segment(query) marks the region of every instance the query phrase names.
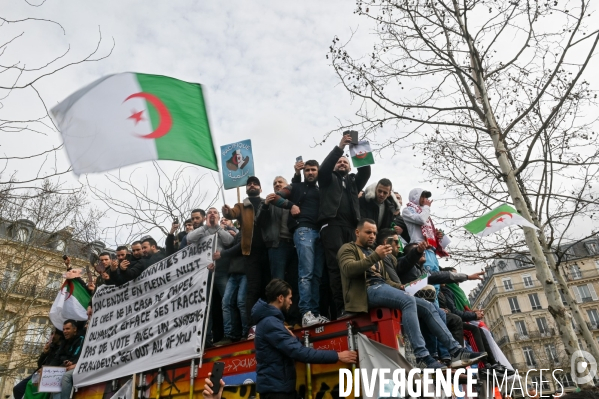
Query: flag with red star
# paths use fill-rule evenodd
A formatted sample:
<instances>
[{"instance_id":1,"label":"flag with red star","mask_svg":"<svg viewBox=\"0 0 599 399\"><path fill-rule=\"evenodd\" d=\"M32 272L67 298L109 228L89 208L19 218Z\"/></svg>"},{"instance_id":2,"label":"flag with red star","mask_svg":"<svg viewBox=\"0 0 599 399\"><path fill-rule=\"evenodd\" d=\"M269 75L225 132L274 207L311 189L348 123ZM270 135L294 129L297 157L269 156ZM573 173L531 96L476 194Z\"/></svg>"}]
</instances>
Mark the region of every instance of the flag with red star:
<instances>
[{"instance_id":1,"label":"flag with red star","mask_svg":"<svg viewBox=\"0 0 599 399\"><path fill-rule=\"evenodd\" d=\"M496 232L508 226L515 225L537 229L537 227L518 213L514 208L507 204L503 204L490 212L472 221L464 226L465 229L478 236L486 236Z\"/></svg>"},{"instance_id":2,"label":"flag with red star","mask_svg":"<svg viewBox=\"0 0 599 399\"><path fill-rule=\"evenodd\" d=\"M202 86L163 76L134 73L121 73L104 77L75 92L51 110L51 114L62 135L66 151L75 174L101 172L145 161L162 160L171 160L191 163L214 170L219 170L209 125Z\"/></svg>"}]
</instances>

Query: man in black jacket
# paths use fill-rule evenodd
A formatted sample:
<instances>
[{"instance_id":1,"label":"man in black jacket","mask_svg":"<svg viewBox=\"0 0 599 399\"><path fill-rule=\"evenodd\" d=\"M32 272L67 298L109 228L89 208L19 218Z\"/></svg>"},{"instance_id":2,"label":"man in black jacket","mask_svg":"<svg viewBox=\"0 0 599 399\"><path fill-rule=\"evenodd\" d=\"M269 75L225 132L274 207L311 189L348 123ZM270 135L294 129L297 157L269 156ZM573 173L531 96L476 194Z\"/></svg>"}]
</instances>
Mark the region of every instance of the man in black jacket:
<instances>
[{"instance_id":1,"label":"man in black jacket","mask_svg":"<svg viewBox=\"0 0 599 399\"><path fill-rule=\"evenodd\" d=\"M37 361L38 370L44 366L60 366L62 365L55 360L56 353L62 344L63 337L62 333L56 329L54 329L51 334L50 341L46 343ZM25 393L27 385L35 373L20 381L20 382L13 387L13 395L14 399L22 399Z\"/></svg>"},{"instance_id":2,"label":"man in black jacket","mask_svg":"<svg viewBox=\"0 0 599 399\"><path fill-rule=\"evenodd\" d=\"M484 312L481 310L470 311L466 310L462 311L457 309L455 305L455 297L453 291L444 284L441 284L441 287L439 295L439 306L443 309L447 309L448 313L458 316L463 323L462 326L463 330L468 331L471 333L478 349L486 351L488 355L483 360L485 363L485 368L503 370L493 355L493 353L487 338L481 328L468 322L473 321L482 320L484 316Z\"/></svg>"},{"instance_id":3,"label":"man in black jacket","mask_svg":"<svg viewBox=\"0 0 599 399\"><path fill-rule=\"evenodd\" d=\"M135 257L131 254L126 246L119 246L116 251L117 259L113 260L111 264L110 269L107 270L110 278L109 280L110 284L115 284L113 285L119 286L127 282L126 271L129 267L133 267L140 260L133 258Z\"/></svg>"},{"instance_id":4,"label":"man in black jacket","mask_svg":"<svg viewBox=\"0 0 599 399\"><path fill-rule=\"evenodd\" d=\"M69 319L64 322L63 329L64 341L54 357L53 363L66 367L67 372L63 375L62 382L62 392L53 394L53 399L69 399L70 397L73 385L73 373L80 356L84 340L84 337L78 334L77 325L75 321Z\"/></svg>"},{"instance_id":5,"label":"man in black jacket","mask_svg":"<svg viewBox=\"0 0 599 399\"><path fill-rule=\"evenodd\" d=\"M143 271L152 265L160 261L166 257L165 253L161 251L158 247L157 242L151 237L146 237L141 241L142 249L144 255L142 259L134 266L127 269L125 273L127 282L133 280L143 273Z\"/></svg>"},{"instance_id":6,"label":"man in black jacket","mask_svg":"<svg viewBox=\"0 0 599 399\"><path fill-rule=\"evenodd\" d=\"M407 245L404 249L405 256L398 259L396 270L398 276L402 283L407 284L416 280L425 273L423 265L426 259L425 258L424 252L429 246L425 240L421 242ZM457 273L448 271L430 272L428 279L428 284L441 284L453 282L457 283L469 280L483 280L484 272L475 273L470 275L463 273Z\"/></svg>"},{"instance_id":7,"label":"man in black jacket","mask_svg":"<svg viewBox=\"0 0 599 399\"><path fill-rule=\"evenodd\" d=\"M371 185L364 190L364 195L359 198L360 210L360 216L363 218L368 218L375 221L378 231L391 227L394 220L394 214L397 210L398 206L391 196L392 192L392 184L389 179L383 178L375 185Z\"/></svg>"},{"instance_id":8,"label":"man in black jacket","mask_svg":"<svg viewBox=\"0 0 599 399\"><path fill-rule=\"evenodd\" d=\"M293 231L293 239L298 258L299 292L299 307L302 317L302 326L306 327L316 324L328 322L327 318L319 314L320 286L325 259L324 251L321 240L318 221L320 198L317 182L319 170L319 163L314 160L307 160L304 165L304 182L293 183L267 196L266 200L276 206L289 210L292 218L288 224L290 231Z\"/></svg>"},{"instance_id":9,"label":"man in black jacket","mask_svg":"<svg viewBox=\"0 0 599 399\"><path fill-rule=\"evenodd\" d=\"M339 144L329 154L322 163L319 170L318 179L320 194L319 222L322 226L321 232L321 239L324 248L331 290L336 309L336 317L340 318L351 315L345 313L340 271L337 261L337 253L342 245L355 240L355 230L360 218L358 194L366 185L371 173L370 165L359 168L357 174L349 174L351 169L348 158L342 155L344 148L351 143L351 132L346 130Z\"/></svg>"}]
</instances>

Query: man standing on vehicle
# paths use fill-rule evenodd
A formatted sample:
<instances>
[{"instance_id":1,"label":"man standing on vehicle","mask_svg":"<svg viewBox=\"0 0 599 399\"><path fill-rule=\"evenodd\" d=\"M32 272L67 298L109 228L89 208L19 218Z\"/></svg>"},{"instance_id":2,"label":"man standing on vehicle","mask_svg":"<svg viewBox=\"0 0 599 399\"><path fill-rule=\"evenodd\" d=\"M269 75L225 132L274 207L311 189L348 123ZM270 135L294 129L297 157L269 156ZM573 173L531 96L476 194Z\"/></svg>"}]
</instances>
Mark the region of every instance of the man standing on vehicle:
<instances>
[{"instance_id":1,"label":"man standing on vehicle","mask_svg":"<svg viewBox=\"0 0 599 399\"><path fill-rule=\"evenodd\" d=\"M255 348L256 352L257 372L256 387L261 399L296 399L296 380L295 361L313 364L335 363L339 361L346 363L355 363L358 355L353 351L316 350L312 348L305 347L293 333L284 326L284 313L288 311L291 305L291 286L285 281L278 279L273 279L266 287L266 302L260 299L252 309L252 322L256 324Z\"/></svg>"},{"instance_id":2,"label":"man standing on vehicle","mask_svg":"<svg viewBox=\"0 0 599 399\"><path fill-rule=\"evenodd\" d=\"M370 165L359 168L357 174L349 174L351 169L348 158L343 155L344 148L352 142L351 131L346 131L338 146L333 149L321 164L318 175L318 182L320 194L319 222L322 226L320 235L324 249L331 291L334 302L337 319L352 315L345 313L340 271L337 261L337 253L342 245L355 240L355 229L361 217L358 194L366 185L371 173Z\"/></svg>"}]
</instances>

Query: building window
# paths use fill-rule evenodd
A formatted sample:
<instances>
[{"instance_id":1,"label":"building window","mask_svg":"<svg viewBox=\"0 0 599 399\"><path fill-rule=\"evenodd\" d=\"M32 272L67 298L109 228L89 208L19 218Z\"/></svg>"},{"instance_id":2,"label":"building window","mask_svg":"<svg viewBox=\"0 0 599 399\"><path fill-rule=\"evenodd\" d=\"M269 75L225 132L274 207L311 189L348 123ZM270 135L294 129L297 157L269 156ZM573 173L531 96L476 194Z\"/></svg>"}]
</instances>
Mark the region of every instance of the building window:
<instances>
[{"instance_id":1,"label":"building window","mask_svg":"<svg viewBox=\"0 0 599 399\"><path fill-rule=\"evenodd\" d=\"M15 338L15 324L13 319L13 315L7 313L0 321L0 330L2 339L0 339L0 353L11 353L12 349Z\"/></svg>"},{"instance_id":2,"label":"building window","mask_svg":"<svg viewBox=\"0 0 599 399\"><path fill-rule=\"evenodd\" d=\"M590 255L594 255L599 254L599 247L597 243L595 242L587 242L584 244L587 250L587 251Z\"/></svg>"},{"instance_id":3,"label":"building window","mask_svg":"<svg viewBox=\"0 0 599 399\"><path fill-rule=\"evenodd\" d=\"M519 268L523 268L524 266L524 264L522 260L518 258L514 259L514 261L517 267Z\"/></svg>"},{"instance_id":4,"label":"building window","mask_svg":"<svg viewBox=\"0 0 599 399\"><path fill-rule=\"evenodd\" d=\"M15 237L18 241L23 242L27 242L27 241L29 237L29 232L28 230L24 228L19 228L21 229L18 229Z\"/></svg>"},{"instance_id":5,"label":"building window","mask_svg":"<svg viewBox=\"0 0 599 399\"><path fill-rule=\"evenodd\" d=\"M525 361L527 366L532 367L536 366L536 360L534 354L534 353L531 347L525 346L524 348L523 346L523 350Z\"/></svg>"},{"instance_id":6,"label":"building window","mask_svg":"<svg viewBox=\"0 0 599 399\"><path fill-rule=\"evenodd\" d=\"M560 380L564 388L568 388L576 386L575 385L572 378L570 373L565 373L560 376L561 377Z\"/></svg>"},{"instance_id":7,"label":"building window","mask_svg":"<svg viewBox=\"0 0 599 399\"><path fill-rule=\"evenodd\" d=\"M540 317L535 319L538 327L538 329L541 334L545 334L549 333L549 329L546 318L544 317Z\"/></svg>"},{"instance_id":8,"label":"building window","mask_svg":"<svg viewBox=\"0 0 599 399\"><path fill-rule=\"evenodd\" d=\"M51 330L51 325L49 319L41 317L37 318L31 318L28 325L24 342L23 352L31 354L37 354L42 350L44 345L48 340Z\"/></svg>"},{"instance_id":9,"label":"building window","mask_svg":"<svg viewBox=\"0 0 599 399\"><path fill-rule=\"evenodd\" d=\"M567 302L564 291L561 289L559 289L560 296L562 301L563 305L567 305Z\"/></svg>"},{"instance_id":10,"label":"building window","mask_svg":"<svg viewBox=\"0 0 599 399\"><path fill-rule=\"evenodd\" d=\"M570 266L570 274L573 280L574 279L580 279L582 278L582 274L578 265L576 264L574 264Z\"/></svg>"},{"instance_id":11,"label":"building window","mask_svg":"<svg viewBox=\"0 0 599 399\"><path fill-rule=\"evenodd\" d=\"M591 282L590 284L575 286L574 291L578 303L590 302L598 299L598 298Z\"/></svg>"},{"instance_id":12,"label":"building window","mask_svg":"<svg viewBox=\"0 0 599 399\"><path fill-rule=\"evenodd\" d=\"M515 321L516 328L519 334L519 335L523 337L528 336L528 332L527 331L525 322L521 320L517 320L519 321Z\"/></svg>"},{"instance_id":13,"label":"building window","mask_svg":"<svg viewBox=\"0 0 599 399\"><path fill-rule=\"evenodd\" d=\"M545 347L545 352L548 360L553 363L558 363L559 361L555 344L546 344Z\"/></svg>"},{"instance_id":14,"label":"building window","mask_svg":"<svg viewBox=\"0 0 599 399\"><path fill-rule=\"evenodd\" d=\"M62 283L62 274L53 272L50 272L47 279L46 288L54 290L58 290L60 287Z\"/></svg>"},{"instance_id":15,"label":"building window","mask_svg":"<svg viewBox=\"0 0 599 399\"><path fill-rule=\"evenodd\" d=\"M529 275L523 275L522 277L524 285L524 287L530 287L534 286L534 284L531 276Z\"/></svg>"},{"instance_id":16,"label":"building window","mask_svg":"<svg viewBox=\"0 0 599 399\"><path fill-rule=\"evenodd\" d=\"M537 293L528 294L532 309L533 310L537 310L542 309Z\"/></svg>"},{"instance_id":17,"label":"building window","mask_svg":"<svg viewBox=\"0 0 599 399\"><path fill-rule=\"evenodd\" d=\"M591 324L594 329L598 328L599 324L599 312L596 310L598 309L588 309L587 312L587 314L589 318Z\"/></svg>"},{"instance_id":18,"label":"building window","mask_svg":"<svg viewBox=\"0 0 599 399\"><path fill-rule=\"evenodd\" d=\"M506 266L506 262L502 260L501 260L497 262L497 264L500 269L504 269Z\"/></svg>"},{"instance_id":19,"label":"building window","mask_svg":"<svg viewBox=\"0 0 599 399\"><path fill-rule=\"evenodd\" d=\"M3 289L7 289L13 285L13 284L19 280L19 276L21 272L21 268L20 264L12 263L14 262L9 262L4 272L3 280L1 285Z\"/></svg>"},{"instance_id":20,"label":"building window","mask_svg":"<svg viewBox=\"0 0 599 399\"><path fill-rule=\"evenodd\" d=\"M509 278L504 278L503 280L503 284L506 291L511 291L514 289L512 283L511 279Z\"/></svg>"},{"instance_id":21,"label":"building window","mask_svg":"<svg viewBox=\"0 0 599 399\"><path fill-rule=\"evenodd\" d=\"M66 242L63 240L59 240L56 244L56 250L60 252L63 252L65 250L66 246Z\"/></svg>"},{"instance_id":22,"label":"building window","mask_svg":"<svg viewBox=\"0 0 599 399\"><path fill-rule=\"evenodd\" d=\"M538 388L536 387L541 387L542 390L549 390L550 388L548 381L548 380L545 379L546 377L541 381L541 377L539 376L532 376L533 386L533 387Z\"/></svg>"},{"instance_id":23,"label":"building window","mask_svg":"<svg viewBox=\"0 0 599 399\"><path fill-rule=\"evenodd\" d=\"M518 297L509 297L508 299L512 313L519 313L521 312L517 298Z\"/></svg>"}]
</instances>

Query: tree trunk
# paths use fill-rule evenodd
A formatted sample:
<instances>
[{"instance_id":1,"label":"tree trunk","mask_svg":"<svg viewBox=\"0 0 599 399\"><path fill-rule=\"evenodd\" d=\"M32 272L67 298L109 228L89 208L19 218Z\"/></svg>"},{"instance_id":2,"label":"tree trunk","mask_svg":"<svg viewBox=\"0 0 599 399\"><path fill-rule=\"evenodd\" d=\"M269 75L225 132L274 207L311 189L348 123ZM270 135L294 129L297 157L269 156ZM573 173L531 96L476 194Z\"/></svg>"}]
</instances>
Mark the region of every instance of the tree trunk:
<instances>
[{"instance_id":1,"label":"tree trunk","mask_svg":"<svg viewBox=\"0 0 599 399\"><path fill-rule=\"evenodd\" d=\"M501 130L496 121L490 102L483 74L481 59L473 41L464 23L456 0L453 3L455 12L455 16L459 23L464 38L467 42L471 59L473 71L473 78L479 90L484 113L483 122L490 133L498 163L506 183L508 192L518 212L527 220L532 221L531 215L520 188L512 166L507 156L507 151L501 136ZM541 245L534 229L527 227L523 227L525 240L535 267L537 276L543 287L548 300L548 310L555 320L567 354L571 356L580 349L578 345L578 339L570 321L567 310L563 305L558 289L555 285ZM593 388L593 383L584 384L584 388Z\"/></svg>"}]
</instances>

